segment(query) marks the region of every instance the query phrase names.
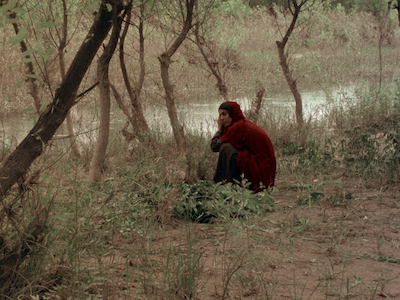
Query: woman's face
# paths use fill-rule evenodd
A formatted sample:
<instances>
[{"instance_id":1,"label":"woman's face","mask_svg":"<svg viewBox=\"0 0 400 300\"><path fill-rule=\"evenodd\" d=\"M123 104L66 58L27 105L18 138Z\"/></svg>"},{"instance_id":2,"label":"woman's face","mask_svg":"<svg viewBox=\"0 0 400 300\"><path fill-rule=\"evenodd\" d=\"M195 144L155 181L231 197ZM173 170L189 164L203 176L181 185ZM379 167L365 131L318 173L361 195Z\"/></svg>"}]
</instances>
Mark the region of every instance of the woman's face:
<instances>
[{"instance_id":1,"label":"woman's face","mask_svg":"<svg viewBox=\"0 0 400 300\"><path fill-rule=\"evenodd\" d=\"M232 119L229 114L227 110L221 109L219 109L219 117L221 124L225 127L227 127L231 125L232 121Z\"/></svg>"}]
</instances>

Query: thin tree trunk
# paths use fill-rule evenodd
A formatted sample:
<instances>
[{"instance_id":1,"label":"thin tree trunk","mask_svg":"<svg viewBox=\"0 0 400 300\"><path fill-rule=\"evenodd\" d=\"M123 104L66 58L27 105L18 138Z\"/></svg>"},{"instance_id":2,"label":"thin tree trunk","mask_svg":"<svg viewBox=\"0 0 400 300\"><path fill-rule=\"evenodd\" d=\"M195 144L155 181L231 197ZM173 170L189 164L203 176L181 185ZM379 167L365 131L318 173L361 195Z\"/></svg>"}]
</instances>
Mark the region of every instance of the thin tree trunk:
<instances>
[{"instance_id":1,"label":"thin tree trunk","mask_svg":"<svg viewBox=\"0 0 400 300\"><path fill-rule=\"evenodd\" d=\"M62 32L61 36L59 40L58 50L59 58L60 69L62 80L64 80L66 72L65 63L65 58L64 51L67 44L68 28L68 16L67 12L66 1L62 0L63 6L63 17ZM67 128L68 132L68 137L70 142L71 148L75 157L80 158L80 152L76 142L73 126L73 122L70 110L66 117Z\"/></svg>"},{"instance_id":2,"label":"thin tree trunk","mask_svg":"<svg viewBox=\"0 0 400 300\"><path fill-rule=\"evenodd\" d=\"M205 52L203 46L202 47L203 43L199 34L199 29L200 25L201 24L197 23L195 28L195 32L196 44L198 47L203 58L206 63L207 66L217 81L217 85L216 85L220 94L226 102L227 101L231 101L231 99L229 95L228 87L220 72L218 68L218 62L211 62L209 58Z\"/></svg>"},{"instance_id":3,"label":"thin tree trunk","mask_svg":"<svg viewBox=\"0 0 400 300\"><path fill-rule=\"evenodd\" d=\"M397 4L394 5L394 9L396 9L398 14L398 23L400 27L400 0L397 0ZM392 2L393 1L390 1L390 7Z\"/></svg>"},{"instance_id":4,"label":"thin tree trunk","mask_svg":"<svg viewBox=\"0 0 400 300\"><path fill-rule=\"evenodd\" d=\"M175 103L174 92L173 87L170 81L169 76L169 66L171 61L171 57L163 55L162 54L159 58L161 66L161 76L163 84L165 91L165 97L167 109L168 114L172 128L175 140L179 148L186 149L186 142L183 127L180 123L177 115L177 111Z\"/></svg>"},{"instance_id":5,"label":"thin tree trunk","mask_svg":"<svg viewBox=\"0 0 400 300\"><path fill-rule=\"evenodd\" d=\"M11 188L23 174L25 174L32 163L42 152L59 127L64 121L69 110L75 104L75 100L78 88L98 49L110 30L112 19L120 13L120 8L119 4L122 0L103 0L100 7L99 11L96 15L94 22L89 32L77 53L66 75L65 79L56 93L52 103L47 106L32 129L24 139L4 162L0 168L0 199L3 199ZM106 3L112 4L113 8L111 11L107 8Z\"/></svg>"},{"instance_id":6,"label":"thin tree trunk","mask_svg":"<svg viewBox=\"0 0 400 300\"><path fill-rule=\"evenodd\" d=\"M24 55L25 61L27 61L25 64L27 68L27 81L29 82L30 94L32 97L34 101L34 105L37 115L40 115L41 111L41 103L39 95L38 85L36 83L38 77L39 76L35 73L33 64L31 60L31 56L29 55ZM21 54L22 53L26 53L28 49L26 44L23 39L20 43ZM18 25L16 21L12 23L15 33L17 34L19 33L19 29ZM12 18L16 18L16 14L14 13L10 16Z\"/></svg>"},{"instance_id":7,"label":"thin tree trunk","mask_svg":"<svg viewBox=\"0 0 400 300\"><path fill-rule=\"evenodd\" d=\"M123 77L126 88L127 89L131 104L131 115L126 115L128 119L132 124L135 135L138 133L150 131L149 127L143 113L142 103L140 97L141 90L143 86L145 75L145 71L144 46L143 17L145 6L143 3L140 6L141 13L140 18L138 30L139 32L139 48L140 46L139 55L140 68L139 79L133 89L128 75L128 74L125 62L124 49L124 44L125 40L130 24L131 17L132 11L132 0L128 7L127 18L124 29L121 36L119 52L120 64ZM139 138L141 135L139 134Z\"/></svg>"},{"instance_id":8,"label":"thin tree trunk","mask_svg":"<svg viewBox=\"0 0 400 300\"><path fill-rule=\"evenodd\" d=\"M165 91L165 97L167 109L173 131L174 137L178 147L182 149L186 149L186 142L183 128L180 124L177 114L175 103L174 93L173 86L170 81L169 76L169 67L171 63L171 59L174 54L186 38L189 31L192 26L193 10L196 0L186 0L186 17L183 26L182 30L179 35L169 49L163 53L158 57L161 67L161 76L163 84Z\"/></svg>"},{"instance_id":9,"label":"thin tree trunk","mask_svg":"<svg viewBox=\"0 0 400 300\"><path fill-rule=\"evenodd\" d=\"M297 0L288 0L289 7L292 14L292 19L291 23L288 28L285 35L281 41L276 41L280 63L282 70L288 85L294 97L296 105L296 118L299 134L300 142L304 147L306 140L306 136L304 130L304 123L302 105L302 98L300 93L298 90L296 80L294 79L287 60L287 56L285 52L285 47L294 29L296 24L302 7L308 0L303 0L298 3Z\"/></svg>"},{"instance_id":10,"label":"thin tree trunk","mask_svg":"<svg viewBox=\"0 0 400 300\"><path fill-rule=\"evenodd\" d=\"M298 90L296 80L293 78L292 73L288 64L287 59L287 58L284 52L285 52L284 47L281 42L277 42L279 58L280 60L280 64L284 75L289 87L294 97L296 105L296 120L300 131L303 127L304 120L303 119L302 102L302 98L300 93Z\"/></svg>"},{"instance_id":11,"label":"thin tree trunk","mask_svg":"<svg viewBox=\"0 0 400 300\"><path fill-rule=\"evenodd\" d=\"M118 91L114 85L110 83L110 86L113 93L113 95L116 101L118 106L126 116L128 118L128 122L131 124L135 124L136 121L133 116L129 111L128 107L125 105L121 95L120 95ZM127 142L129 142L134 138L130 138L132 139L127 140ZM137 136L134 134L132 134L131 137L133 136Z\"/></svg>"},{"instance_id":12,"label":"thin tree trunk","mask_svg":"<svg viewBox=\"0 0 400 300\"><path fill-rule=\"evenodd\" d=\"M266 91L265 89L260 82L256 82L258 83L258 87L256 92L256 96L254 100L251 104L250 112L248 116L247 117L249 120L257 124L259 116L262 104L262 102L264 95Z\"/></svg>"},{"instance_id":13,"label":"thin tree trunk","mask_svg":"<svg viewBox=\"0 0 400 300\"><path fill-rule=\"evenodd\" d=\"M97 73L99 82L100 106L100 122L98 139L94 151L90 165L89 178L92 181L99 181L101 178L102 170L104 169L104 165L109 138L110 118L111 103L110 96L109 69L109 64L117 46L121 28L122 18L118 17L114 22L113 30L109 41L103 53L99 59Z\"/></svg>"}]
</instances>

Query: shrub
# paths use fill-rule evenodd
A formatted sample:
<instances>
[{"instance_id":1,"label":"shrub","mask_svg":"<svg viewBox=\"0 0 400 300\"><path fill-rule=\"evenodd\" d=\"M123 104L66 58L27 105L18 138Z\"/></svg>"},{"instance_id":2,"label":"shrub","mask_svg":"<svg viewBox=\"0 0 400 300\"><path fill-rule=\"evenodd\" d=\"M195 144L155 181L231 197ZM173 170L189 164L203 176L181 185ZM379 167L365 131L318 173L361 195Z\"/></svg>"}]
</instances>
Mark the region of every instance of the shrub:
<instances>
[{"instance_id":1,"label":"shrub","mask_svg":"<svg viewBox=\"0 0 400 300\"><path fill-rule=\"evenodd\" d=\"M185 183L179 184L178 191L181 195L177 200L174 210L175 217L196 222L205 223L213 222L217 219L225 219L233 217L240 218L248 217L252 214L261 214L275 209L275 205L272 197L269 192L261 192L257 194L252 193L249 189L238 184L215 184L211 182L198 180L195 184L191 185Z\"/></svg>"}]
</instances>

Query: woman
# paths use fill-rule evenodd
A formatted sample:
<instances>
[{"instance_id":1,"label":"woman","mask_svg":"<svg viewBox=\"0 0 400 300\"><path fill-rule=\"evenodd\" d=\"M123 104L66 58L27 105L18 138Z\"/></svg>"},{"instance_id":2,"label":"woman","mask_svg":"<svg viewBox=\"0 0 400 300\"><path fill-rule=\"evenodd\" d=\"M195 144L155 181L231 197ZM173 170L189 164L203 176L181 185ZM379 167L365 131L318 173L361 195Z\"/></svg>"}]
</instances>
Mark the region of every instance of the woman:
<instances>
[{"instance_id":1,"label":"woman","mask_svg":"<svg viewBox=\"0 0 400 300\"><path fill-rule=\"evenodd\" d=\"M255 192L274 186L276 170L276 162L274 150L271 140L265 131L255 124L245 119L239 105L235 102L228 101L219 106L218 130L212 139L211 147L214 152L219 152L219 157L216 171L214 177L214 182L230 182L241 181L241 173L250 183L249 188Z\"/></svg>"}]
</instances>

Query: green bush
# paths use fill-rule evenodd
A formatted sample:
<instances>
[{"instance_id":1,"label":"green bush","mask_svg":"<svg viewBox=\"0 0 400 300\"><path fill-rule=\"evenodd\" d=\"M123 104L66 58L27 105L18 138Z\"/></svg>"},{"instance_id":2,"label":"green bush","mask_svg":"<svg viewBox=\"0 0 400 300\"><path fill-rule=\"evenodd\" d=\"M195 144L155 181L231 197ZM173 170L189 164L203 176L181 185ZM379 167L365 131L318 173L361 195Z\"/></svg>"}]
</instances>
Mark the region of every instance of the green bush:
<instances>
[{"instance_id":1,"label":"green bush","mask_svg":"<svg viewBox=\"0 0 400 300\"><path fill-rule=\"evenodd\" d=\"M201 223L209 223L219 219L225 219L235 217L247 217L253 214L262 214L275 209L275 204L271 195L269 192L261 192L257 194L252 193L249 189L238 184L215 184L209 181L203 181L199 180L195 184L191 185L185 183L179 184L178 191L181 195L177 200L174 210L174 214L176 218L188 220Z\"/></svg>"}]
</instances>

